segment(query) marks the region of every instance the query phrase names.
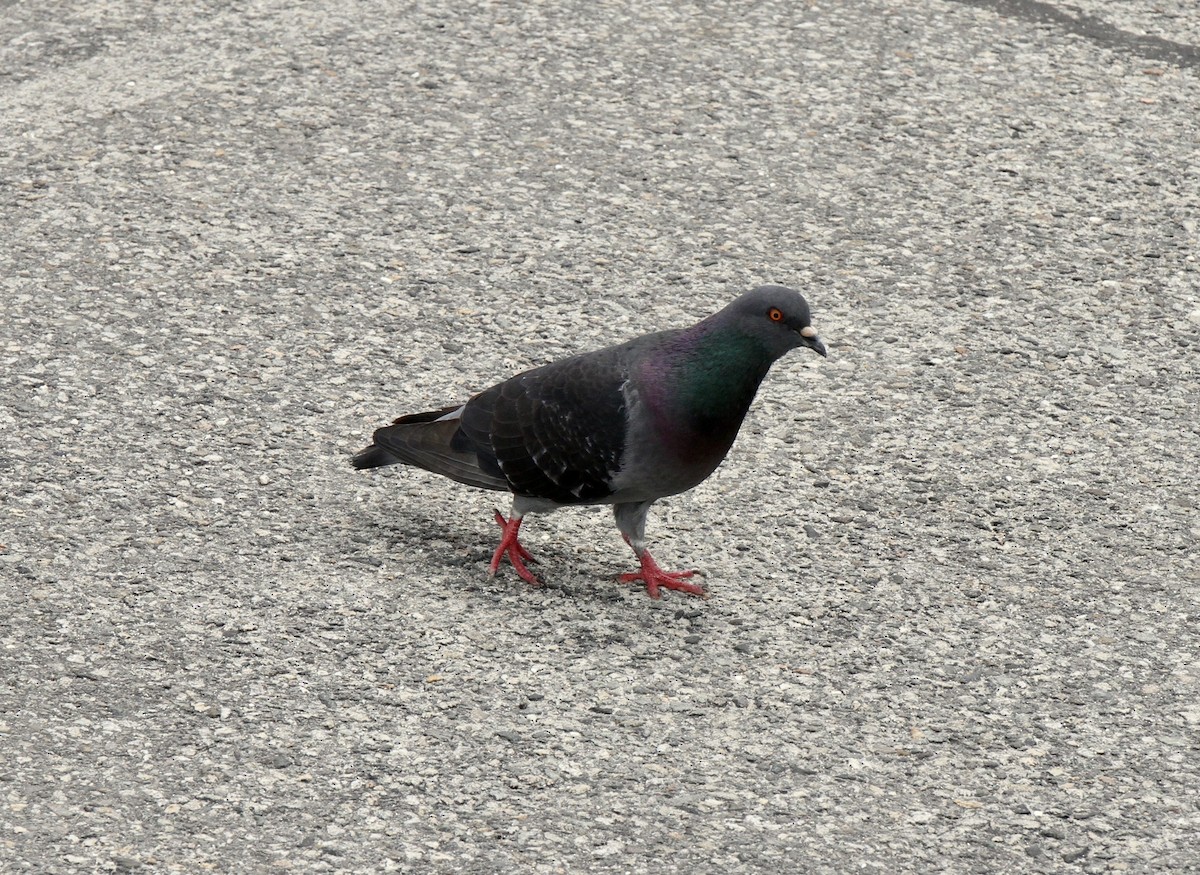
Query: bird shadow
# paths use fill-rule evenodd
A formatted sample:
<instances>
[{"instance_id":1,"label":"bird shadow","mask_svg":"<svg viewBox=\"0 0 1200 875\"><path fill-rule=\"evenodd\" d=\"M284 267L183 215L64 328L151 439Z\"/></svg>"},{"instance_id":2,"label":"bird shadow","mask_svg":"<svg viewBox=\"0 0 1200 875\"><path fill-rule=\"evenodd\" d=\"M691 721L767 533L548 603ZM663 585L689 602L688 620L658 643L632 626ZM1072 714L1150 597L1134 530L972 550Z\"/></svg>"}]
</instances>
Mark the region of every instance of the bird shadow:
<instances>
[{"instance_id":1,"label":"bird shadow","mask_svg":"<svg viewBox=\"0 0 1200 875\"><path fill-rule=\"evenodd\" d=\"M498 539L499 529L488 520L465 526L461 515L443 516L413 507L397 507L390 510L387 520L377 523L386 541L389 556L395 560L416 562L426 569L460 577L472 585L488 585L487 567ZM602 567L575 552L547 540L536 544L526 543L536 559L530 568L542 583L540 588L557 592L569 597L593 595L602 601L622 597L623 589L603 590L602 586L615 580L621 569L608 566ZM497 571L494 587L508 589L515 583L526 587L504 559Z\"/></svg>"}]
</instances>

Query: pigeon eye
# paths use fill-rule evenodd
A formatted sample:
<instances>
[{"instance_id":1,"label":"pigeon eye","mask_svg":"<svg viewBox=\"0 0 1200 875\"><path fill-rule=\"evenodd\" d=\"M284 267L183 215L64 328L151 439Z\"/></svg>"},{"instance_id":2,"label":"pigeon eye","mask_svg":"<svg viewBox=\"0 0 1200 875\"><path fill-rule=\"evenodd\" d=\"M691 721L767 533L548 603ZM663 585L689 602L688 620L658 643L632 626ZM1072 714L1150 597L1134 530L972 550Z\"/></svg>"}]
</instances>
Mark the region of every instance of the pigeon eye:
<instances>
[{"instance_id":1,"label":"pigeon eye","mask_svg":"<svg viewBox=\"0 0 1200 875\"><path fill-rule=\"evenodd\" d=\"M768 312L769 319L774 322L781 322L784 318L783 312L777 308L771 308Z\"/></svg>"}]
</instances>

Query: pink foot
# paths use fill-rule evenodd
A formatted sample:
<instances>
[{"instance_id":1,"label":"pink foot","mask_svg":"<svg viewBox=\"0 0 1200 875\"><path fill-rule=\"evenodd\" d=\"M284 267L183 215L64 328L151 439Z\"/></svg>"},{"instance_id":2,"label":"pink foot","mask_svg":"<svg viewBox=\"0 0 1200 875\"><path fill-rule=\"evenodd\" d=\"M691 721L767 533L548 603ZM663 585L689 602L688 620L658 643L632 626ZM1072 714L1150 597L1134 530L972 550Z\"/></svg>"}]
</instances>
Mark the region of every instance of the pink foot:
<instances>
[{"instance_id":1,"label":"pink foot","mask_svg":"<svg viewBox=\"0 0 1200 875\"><path fill-rule=\"evenodd\" d=\"M495 576L503 555L507 555L511 563L521 578L536 587L542 584L535 575L526 568L524 561L534 563L538 562L518 541L518 533L522 520L519 516L509 520L504 518L500 512L496 509L494 519L502 529L501 540L492 557L489 568L489 576Z\"/></svg>"},{"instance_id":2,"label":"pink foot","mask_svg":"<svg viewBox=\"0 0 1200 875\"><path fill-rule=\"evenodd\" d=\"M620 574L620 580L625 583L639 581L645 584L648 595L653 599L661 599L660 587L708 598L706 591L700 585L684 582L697 572L690 570L674 572L662 570L648 551L643 550L640 560L641 567L639 571Z\"/></svg>"}]
</instances>

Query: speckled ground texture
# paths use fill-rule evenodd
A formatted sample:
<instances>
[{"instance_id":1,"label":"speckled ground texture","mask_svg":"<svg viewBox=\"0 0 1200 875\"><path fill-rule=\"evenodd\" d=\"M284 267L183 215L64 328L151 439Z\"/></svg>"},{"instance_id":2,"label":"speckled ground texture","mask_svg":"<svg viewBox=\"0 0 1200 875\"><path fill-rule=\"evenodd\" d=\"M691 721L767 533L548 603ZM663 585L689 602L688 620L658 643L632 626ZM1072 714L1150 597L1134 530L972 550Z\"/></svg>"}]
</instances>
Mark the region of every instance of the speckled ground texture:
<instances>
[{"instance_id":1,"label":"speckled ground texture","mask_svg":"<svg viewBox=\"0 0 1200 875\"><path fill-rule=\"evenodd\" d=\"M1200 341L1200 28L1192 2L1049 4L1030 0L675 3L73 2L5 5L0 20L0 598L0 872L1200 872ZM708 482L651 513L650 540L663 564L701 567L712 597L654 600L615 579L633 560L602 507L531 518L525 530L548 587L487 575L497 497L415 471L353 472L346 461L390 417L459 400L522 368L700 317L763 280L804 290L831 357L794 353L773 369L727 462Z\"/></svg>"}]
</instances>

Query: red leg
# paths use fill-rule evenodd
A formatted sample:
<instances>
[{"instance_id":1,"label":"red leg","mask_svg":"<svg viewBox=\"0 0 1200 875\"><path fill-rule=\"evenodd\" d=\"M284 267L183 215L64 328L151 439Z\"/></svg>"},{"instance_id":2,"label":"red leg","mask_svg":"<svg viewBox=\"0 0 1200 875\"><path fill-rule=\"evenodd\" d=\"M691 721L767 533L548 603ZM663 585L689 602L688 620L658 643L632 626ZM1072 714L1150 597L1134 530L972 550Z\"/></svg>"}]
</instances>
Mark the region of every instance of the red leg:
<instances>
[{"instance_id":1,"label":"red leg","mask_svg":"<svg viewBox=\"0 0 1200 875\"><path fill-rule=\"evenodd\" d=\"M639 558L641 567L639 571L620 574L621 582L631 582L640 581L645 584L648 595L653 599L661 599L660 587L708 598L706 591L700 585L684 582L696 574L694 570L672 572L661 569L647 550L643 550Z\"/></svg>"},{"instance_id":2,"label":"red leg","mask_svg":"<svg viewBox=\"0 0 1200 875\"><path fill-rule=\"evenodd\" d=\"M524 561L534 563L538 562L518 541L518 533L522 520L521 516L505 519L497 509L494 519L502 529L501 540L493 555L489 567L489 576L495 576L503 556L507 556L520 577L532 585L540 587L541 583L535 575L526 568Z\"/></svg>"}]
</instances>

